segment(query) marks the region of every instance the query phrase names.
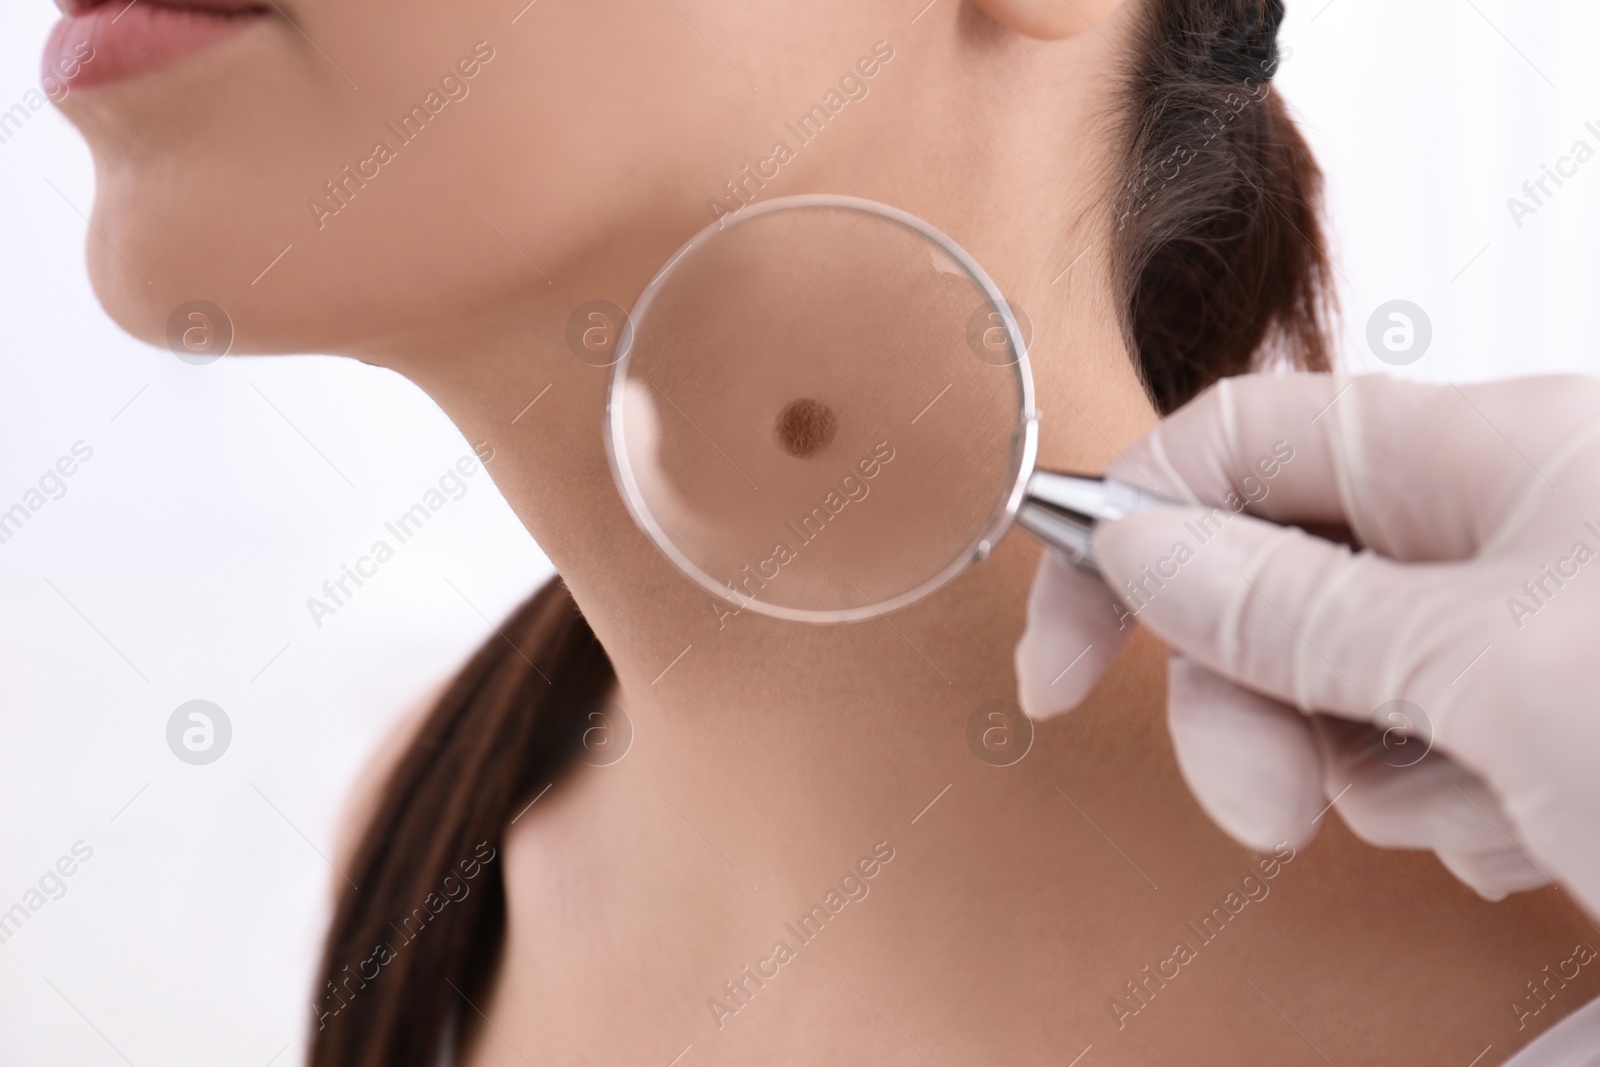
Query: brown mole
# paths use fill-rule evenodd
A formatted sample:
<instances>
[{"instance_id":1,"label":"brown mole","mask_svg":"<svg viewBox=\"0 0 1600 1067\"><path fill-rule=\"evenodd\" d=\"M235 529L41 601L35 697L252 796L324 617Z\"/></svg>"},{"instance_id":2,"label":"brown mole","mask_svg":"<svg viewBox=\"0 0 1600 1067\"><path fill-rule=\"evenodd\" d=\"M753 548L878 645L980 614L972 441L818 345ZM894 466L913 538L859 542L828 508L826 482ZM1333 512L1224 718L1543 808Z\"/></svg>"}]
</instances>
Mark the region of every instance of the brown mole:
<instances>
[{"instance_id":1,"label":"brown mole","mask_svg":"<svg viewBox=\"0 0 1600 1067\"><path fill-rule=\"evenodd\" d=\"M802 398L792 402L780 412L776 426L778 439L783 448L795 457L804 458L822 449L834 439L838 426L837 417L829 407L813 398Z\"/></svg>"}]
</instances>

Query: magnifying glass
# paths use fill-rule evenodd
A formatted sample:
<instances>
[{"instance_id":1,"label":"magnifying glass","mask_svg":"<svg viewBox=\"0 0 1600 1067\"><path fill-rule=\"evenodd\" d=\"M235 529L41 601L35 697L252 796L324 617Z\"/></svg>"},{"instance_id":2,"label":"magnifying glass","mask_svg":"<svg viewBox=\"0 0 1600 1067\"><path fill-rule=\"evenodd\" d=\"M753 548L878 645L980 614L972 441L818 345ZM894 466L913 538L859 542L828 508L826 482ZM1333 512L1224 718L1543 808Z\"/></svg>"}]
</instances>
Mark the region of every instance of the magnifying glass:
<instances>
[{"instance_id":1,"label":"magnifying glass","mask_svg":"<svg viewBox=\"0 0 1600 1067\"><path fill-rule=\"evenodd\" d=\"M1025 325L975 259L922 219L861 198L809 194L752 205L707 227L678 250L643 291L618 342L606 415L607 450L616 483L635 522L684 574L732 607L803 622L832 623L875 617L926 597L987 555L1012 525L1019 525L1083 566L1095 566L1092 537L1096 523L1171 502L1112 479L1036 470L1038 423Z\"/></svg>"}]
</instances>

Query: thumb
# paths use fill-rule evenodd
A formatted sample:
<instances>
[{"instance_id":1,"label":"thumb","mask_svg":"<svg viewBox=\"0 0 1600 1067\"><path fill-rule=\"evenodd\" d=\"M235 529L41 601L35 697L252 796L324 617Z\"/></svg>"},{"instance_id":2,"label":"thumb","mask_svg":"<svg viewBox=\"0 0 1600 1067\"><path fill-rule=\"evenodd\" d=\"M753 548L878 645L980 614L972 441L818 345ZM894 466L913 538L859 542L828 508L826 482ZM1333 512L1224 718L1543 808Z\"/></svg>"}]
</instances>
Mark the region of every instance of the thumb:
<instances>
[{"instance_id":1,"label":"thumb","mask_svg":"<svg viewBox=\"0 0 1600 1067\"><path fill-rule=\"evenodd\" d=\"M1067 563L1055 550L1043 551L1029 598L1027 627L1014 652L1020 707L1034 720L1051 717L1076 707L1086 697L1115 658L1134 621L1096 573Z\"/></svg>"},{"instance_id":2,"label":"thumb","mask_svg":"<svg viewBox=\"0 0 1600 1067\"><path fill-rule=\"evenodd\" d=\"M1410 567L1221 508L1166 507L1101 525L1094 544L1106 579L1141 622L1189 658L1257 692L1306 711L1320 710L1367 722L1384 702L1407 695L1401 691L1410 665L1391 663L1391 652L1404 646L1391 635L1404 632L1418 604L1429 602L1427 585L1444 579L1451 566Z\"/></svg>"}]
</instances>

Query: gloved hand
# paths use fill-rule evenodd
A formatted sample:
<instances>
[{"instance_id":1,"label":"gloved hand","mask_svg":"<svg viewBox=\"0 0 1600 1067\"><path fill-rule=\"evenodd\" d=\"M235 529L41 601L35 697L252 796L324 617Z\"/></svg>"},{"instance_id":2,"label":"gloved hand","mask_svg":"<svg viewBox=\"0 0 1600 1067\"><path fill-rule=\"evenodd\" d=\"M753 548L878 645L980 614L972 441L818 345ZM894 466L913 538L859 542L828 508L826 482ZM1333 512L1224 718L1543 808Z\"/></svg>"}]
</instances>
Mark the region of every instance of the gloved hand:
<instances>
[{"instance_id":1,"label":"gloved hand","mask_svg":"<svg viewBox=\"0 0 1600 1067\"><path fill-rule=\"evenodd\" d=\"M1454 874L1490 900L1555 880L1600 916L1600 381L1555 376L1459 387L1368 377L1254 375L1222 381L1165 421L1113 464L1108 474L1192 506L1162 508L1103 525L1095 538L1105 582L1046 553L1031 596L1028 628L1016 652L1022 707L1036 719L1069 710L1086 695L1132 625L1141 622L1171 645L1168 721L1182 772L1203 807L1230 835L1251 848L1310 841L1331 803L1357 835L1378 846L1433 849ZM1277 523L1348 528L1360 552Z\"/></svg>"}]
</instances>

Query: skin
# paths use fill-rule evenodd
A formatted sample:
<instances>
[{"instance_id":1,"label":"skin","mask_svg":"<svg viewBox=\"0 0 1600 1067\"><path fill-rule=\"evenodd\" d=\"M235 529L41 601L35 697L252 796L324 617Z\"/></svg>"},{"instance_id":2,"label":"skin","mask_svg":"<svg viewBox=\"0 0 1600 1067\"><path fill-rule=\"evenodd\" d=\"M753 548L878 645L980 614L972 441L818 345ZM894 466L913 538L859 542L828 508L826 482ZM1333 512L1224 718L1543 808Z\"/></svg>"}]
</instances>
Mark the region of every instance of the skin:
<instances>
[{"instance_id":1,"label":"skin","mask_svg":"<svg viewBox=\"0 0 1600 1067\"><path fill-rule=\"evenodd\" d=\"M1164 648L1140 634L1080 710L1040 728L1026 760L1002 770L975 760L964 739L973 709L1016 691L1010 663L1038 550L1021 534L935 596L886 620L816 628L746 614L721 626L707 596L672 569L634 526L615 493L600 437L606 375L566 349L567 316L597 297L627 306L674 248L712 218L705 202L880 39L896 57L763 195L857 191L927 218L960 241L1033 318L1044 465L1094 470L1155 422L1120 335L1104 252L1111 93L1131 12L1111 0L941 0L912 22L918 4L820 0L802 5L729 5L710 0L544 0L523 12L500 0L299 0L225 43L154 75L70 94L64 107L94 147L98 186L88 263L100 301L129 332L160 343L172 308L200 296L229 310L239 352L333 351L397 370L426 391L484 453L498 487L561 572L614 661L635 740L625 760L572 774L509 832L501 856L509 893L508 951L491 996L472 1007L467 1064L667 1062L691 1045L681 1062L1066 1063L1091 1044L1092 1065L1166 1062L1387 1063L1496 1063L1600 989L1600 967L1587 969L1522 1031L1510 1007L1530 980L1600 935L1553 889L1490 905L1456 884L1429 855L1375 851L1354 840L1331 813L1316 843L1279 868L1269 889L1120 1029L1111 999L1161 960L1261 862L1208 824L1183 787L1163 724ZM480 39L496 51L460 100L320 229L306 203ZM869 889L720 1028L707 1005L879 841L895 849ZM367 776L375 782L407 735L403 727Z\"/></svg>"}]
</instances>

